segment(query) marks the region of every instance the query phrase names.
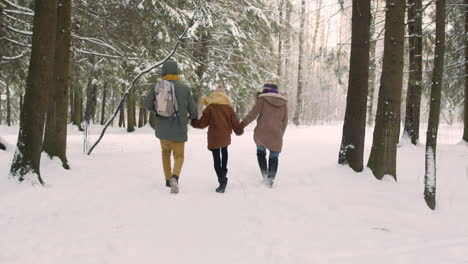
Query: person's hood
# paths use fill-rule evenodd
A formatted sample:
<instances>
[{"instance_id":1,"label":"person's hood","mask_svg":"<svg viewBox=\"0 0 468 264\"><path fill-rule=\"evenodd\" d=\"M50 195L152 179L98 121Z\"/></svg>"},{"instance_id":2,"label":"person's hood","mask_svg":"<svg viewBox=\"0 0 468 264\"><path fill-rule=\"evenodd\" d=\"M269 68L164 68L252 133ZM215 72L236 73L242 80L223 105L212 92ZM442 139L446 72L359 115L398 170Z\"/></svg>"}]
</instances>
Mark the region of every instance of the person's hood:
<instances>
[{"instance_id":1,"label":"person's hood","mask_svg":"<svg viewBox=\"0 0 468 264\"><path fill-rule=\"evenodd\" d=\"M259 95L259 98L262 98L270 104L276 107L280 107L286 105L288 101L283 95L274 93L264 93Z\"/></svg>"},{"instance_id":2,"label":"person's hood","mask_svg":"<svg viewBox=\"0 0 468 264\"><path fill-rule=\"evenodd\" d=\"M169 74L170 75L177 75L179 74L179 70L178 65L176 61L169 60L165 62L164 63L162 67L161 74L162 72L162 77Z\"/></svg>"},{"instance_id":3,"label":"person's hood","mask_svg":"<svg viewBox=\"0 0 468 264\"><path fill-rule=\"evenodd\" d=\"M221 104L230 105L231 103L230 97L225 94L226 93L216 92L212 92L210 96L208 102L210 104Z\"/></svg>"}]
</instances>

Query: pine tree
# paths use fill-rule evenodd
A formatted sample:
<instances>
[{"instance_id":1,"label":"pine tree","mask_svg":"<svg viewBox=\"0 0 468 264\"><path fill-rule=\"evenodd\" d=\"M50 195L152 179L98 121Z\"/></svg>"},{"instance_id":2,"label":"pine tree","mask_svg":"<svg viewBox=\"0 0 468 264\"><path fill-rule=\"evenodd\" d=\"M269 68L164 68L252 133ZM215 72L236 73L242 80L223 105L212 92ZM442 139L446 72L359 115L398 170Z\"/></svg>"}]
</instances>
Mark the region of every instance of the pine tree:
<instances>
[{"instance_id":1,"label":"pine tree","mask_svg":"<svg viewBox=\"0 0 468 264\"><path fill-rule=\"evenodd\" d=\"M465 69L464 85L465 89L464 98L464 129L463 140L468 143L468 0L464 0L465 14L464 13L465 21L465 61L464 65Z\"/></svg>"},{"instance_id":2,"label":"pine tree","mask_svg":"<svg viewBox=\"0 0 468 264\"><path fill-rule=\"evenodd\" d=\"M386 5L385 33L384 46L383 65L378 100L377 112L371 152L367 166L371 169L374 175L377 179L381 179L387 174L393 176L396 180L396 166L397 146L399 134L400 122L400 113L403 73L403 59L404 25L405 0L387 0Z\"/></svg>"},{"instance_id":3,"label":"pine tree","mask_svg":"<svg viewBox=\"0 0 468 264\"><path fill-rule=\"evenodd\" d=\"M406 111L403 138L405 137L411 140L412 144L417 144L419 139L420 108L421 104L422 80L422 0L408 0L408 24L409 46L409 66L408 87L406 101Z\"/></svg>"},{"instance_id":4,"label":"pine tree","mask_svg":"<svg viewBox=\"0 0 468 264\"><path fill-rule=\"evenodd\" d=\"M361 1L353 0L352 23L352 31L351 50L349 80L347 98L346 110L343 128L342 140L339 155L339 164L348 165L356 172L361 172L363 169L364 144L366 123L366 111L368 88L370 46L369 42L370 38L371 2L370 0Z\"/></svg>"},{"instance_id":5,"label":"pine tree","mask_svg":"<svg viewBox=\"0 0 468 264\"><path fill-rule=\"evenodd\" d=\"M61 160L62 164L65 169L69 169L66 152L67 142L67 128L68 106L70 75L69 71L70 65L71 24L71 0L58 0L58 5L56 41L54 75L54 82L50 89L49 96L50 100L47 117L43 148L50 158L57 157Z\"/></svg>"},{"instance_id":6,"label":"pine tree","mask_svg":"<svg viewBox=\"0 0 468 264\"><path fill-rule=\"evenodd\" d=\"M45 117L48 101L48 90L53 84L56 33L57 17L57 0L39 0L35 2L35 11L33 27L32 47L26 91L23 108L20 119L20 127L16 151L12 163L10 172L12 176L18 178L21 182L27 174L36 174L40 183L44 183L40 174L40 158L42 150L42 145Z\"/></svg>"},{"instance_id":7,"label":"pine tree","mask_svg":"<svg viewBox=\"0 0 468 264\"><path fill-rule=\"evenodd\" d=\"M303 77L303 66L304 44L304 33L305 27L304 29L305 20L306 4L305 0L302 0L301 5L300 27L299 32L299 48L298 71L298 80L296 98L296 107L294 115L293 121L295 125L299 125L300 121L300 116L302 112L302 99Z\"/></svg>"},{"instance_id":8,"label":"pine tree","mask_svg":"<svg viewBox=\"0 0 468 264\"><path fill-rule=\"evenodd\" d=\"M436 195L436 157L437 141L440 113L441 95L443 84L444 65L445 45L445 24L446 0L438 0L436 3L436 29L435 52L434 65L432 79L430 105L429 122L426 137L425 181L424 197L427 204L431 209L435 209L436 203L435 197Z\"/></svg>"}]
</instances>

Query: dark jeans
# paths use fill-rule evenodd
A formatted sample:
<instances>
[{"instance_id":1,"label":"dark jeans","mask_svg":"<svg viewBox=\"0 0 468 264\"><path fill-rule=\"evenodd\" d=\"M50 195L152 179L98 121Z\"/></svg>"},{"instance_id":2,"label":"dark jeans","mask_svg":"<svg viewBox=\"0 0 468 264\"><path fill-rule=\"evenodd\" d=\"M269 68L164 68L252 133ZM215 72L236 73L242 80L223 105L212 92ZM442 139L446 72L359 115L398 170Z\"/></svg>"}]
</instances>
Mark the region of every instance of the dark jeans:
<instances>
[{"instance_id":1,"label":"dark jeans","mask_svg":"<svg viewBox=\"0 0 468 264\"><path fill-rule=\"evenodd\" d=\"M228 155L228 147L222 147L224 148L216 149L211 149L210 151L212 152L214 165L215 170L218 177L218 179L225 178L226 176L227 171Z\"/></svg>"}]
</instances>

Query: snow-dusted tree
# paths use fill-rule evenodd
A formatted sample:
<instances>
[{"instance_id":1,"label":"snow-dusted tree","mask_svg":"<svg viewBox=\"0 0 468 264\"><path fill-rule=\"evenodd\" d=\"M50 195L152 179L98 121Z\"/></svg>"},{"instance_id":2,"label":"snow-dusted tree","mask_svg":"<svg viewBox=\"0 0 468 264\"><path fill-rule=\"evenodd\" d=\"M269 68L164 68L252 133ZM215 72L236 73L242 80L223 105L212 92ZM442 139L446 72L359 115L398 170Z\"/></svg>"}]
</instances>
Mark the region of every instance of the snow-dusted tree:
<instances>
[{"instance_id":1,"label":"snow-dusted tree","mask_svg":"<svg viewBox=\"0 0 468 264\"><path fill-rule=\"evenodd\" d=\"M43 183L40 173L40 158L42 150L42 144L45 118L48 100L48 90L53 84L56 34L57 14L57 0L35 1L35 9L31 56L30 61L28 78L24 100L23 110L21 114L20 127L16 151L13 160L11 167L11 175L22 181L26 175L31 174L37 175L39 182Z\"/></svg>"},{"instance_id":2,"label":"snow-dusted tree","mask_svg":"<svg viewBox=\"0 0 468 264\"><path fill-rule=\"evenodd\" d=\"M54 78L53 85L50 87L49 96L50 103L48 105L45 134L44 137L43 150L47 153L50 158L57 157L61 160L62 164L65 169L69 169L66 152L67 142L67 130L68 106L70 75L69 71L70 67L70 54L71 32L71 18L72 0L58 0L57 28L55 49Z\"/></svg>"},{"instance_id":3,"label":"snow-dusted tree","mask_svg":"<svg viewBox=\"0 0 468 264\"><path fill-rule=\"evenodd\" d=\"M429 125L426 133L425 174L425 179L424 198L430 209L435 209L436 203L436 157L437 141L440 113L441 96L443 84L445 43L445 34L446 0L438 0L436 3L436 34L435 53L430 102Z\"/></svg>"},{"instance_id":4,"label":"snow-dusted tree","mask_svg":"<svg viewBox=\"0 0 468 264\"><path fill-rule=\"evenodd\" d=\"M408 0L408 9L407 7L408 21L409 49L409 68L408 85L406 101L406 111L403 136L411 140L412 144L417 144L419 139L420 108L421 104L422 82L422 12L422 0Z\"/></svg>"},{"instance_id":5,"label":"snow-dusted tree","mask_svg":"<svg viewBox=\"0 0 468 264\"><path fill-rule=\"evenodd\" d=\"M403 76L403 58L404 26L405 0L387 0L386 5L385 32L383 64L379 93L377 110L375 126L371 151L367 167L371 169L374 175L377 179L381 179L385 175L392 175L396 180L396 166L397 146L399 134L400 122L400 111Z\"/></svg>"},{"instance_id":6,"label":"snow-dusted tree","mask_svg":"<svg viewBox=\"0 0 468 264\"><path fill-rule=\"evenodd\" d=\"M464 83L464 89L465 87L464 94L464 129L463 140L468 143L468 0L464 0L464 10L465 10L464 14L465 22L464 26L465 32L464 31L465 41L465 47L464 51L465 55L464 70L465 70Z\"/></svg>"},{"instance_id":7,"label":"snow-dusted tree","mask_svg":"<svg viewBox=\"0 0 468 264\"><path fill-rule=\"evenodd\" d=\"M296 106L293 121L295 125L299 125L300 121L300 116L302 112L302 99L303 77L303 65L304 43L304 30L306 6L306 1L302 0L301 3L300 27L299 32L299 48L298 71L297 83L296 102Z\"/></svg>"},{"instance_id":8,"label":"snow-dusted tree","mask_svg":"<svg viewBox=\"0 0 468 264\"><path fill-rule=\"evenodd\" d=\"M366 122L366 110L368 92L369 62L369 50L371 10L371 0L365 0L363 1L353 0L352 23L352 33L351 48L350 67L346 109L345 117L343 127L343 131L338 163L344 165L348 165L355 171L360 173L363 169L363 164L364 146Z\"/></svg>"}]
</instances>

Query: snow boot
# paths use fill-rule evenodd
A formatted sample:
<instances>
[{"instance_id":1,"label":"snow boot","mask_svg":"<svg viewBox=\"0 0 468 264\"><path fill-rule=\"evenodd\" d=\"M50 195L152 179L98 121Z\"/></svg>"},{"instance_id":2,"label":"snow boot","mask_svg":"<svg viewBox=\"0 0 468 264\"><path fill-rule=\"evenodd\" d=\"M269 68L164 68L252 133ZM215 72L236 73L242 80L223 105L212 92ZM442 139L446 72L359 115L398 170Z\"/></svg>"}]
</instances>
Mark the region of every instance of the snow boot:
<instances>
[{"instance_id":1,"label":"snow boot","mask_svg":"<svg viewBox=\"0 0 468 264\"><path fill-rule=\"evenodd\" d=\"M172 176L170 180L171 193L176 194L179 192L179 186L178 181L179 177L175 175L172 175Z\"/></svg>"},{"instance_id":2,"label":"snow boot","mask_svg":"<svg viewBox=\"0 0 468 264\"><path fill-rule=\"evenodd\" d=\"M264 182L267 177L268 177L268 170L266 156L266 151L257 150L257 158L260 169L263 179Z\"/></svg>"},{"instance_id":3,"label":"snow boot","mask_svg":"<svg viewBox=\"0 0 468 264\"><path fill-rule=\"evenodd\" d=\"M226 176L227 176L227 170L225 170L224 172L223 170L221 177L218 178L219 186L216 190L216 192L220 193L224 193L227 185L228 179Z\"/></svg>"},{"instance_id":4,"label":"snow boot","mask_svg":"<svg viewBox=\"0 0 468 264\"><path fill-rule=\"evenodd\" d=\"M268 187L272 188L276 175L278 166L278 157L270 157L269 160L268 178L267 179L264 184Z\"/></svg>"},{"instance_id":5,"label":"snow boot","mask_svg":"<svg viewBox=\"0 0 468 264\"><path fill-rule=\"evenodd\" d=\"M167 187L171 187L170 182L171 181L166 179L165 182L165 186Z\"/></svg>"}]
</instances>

